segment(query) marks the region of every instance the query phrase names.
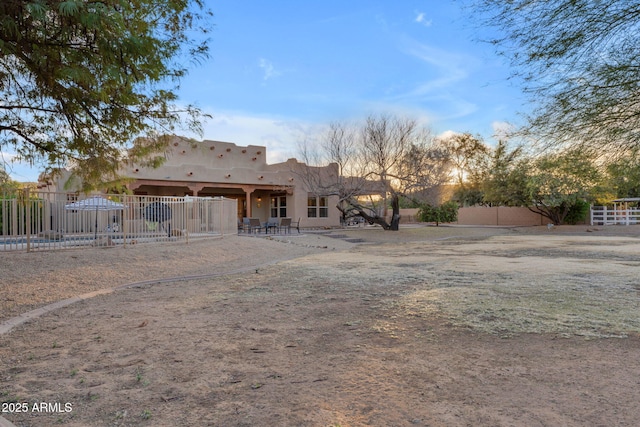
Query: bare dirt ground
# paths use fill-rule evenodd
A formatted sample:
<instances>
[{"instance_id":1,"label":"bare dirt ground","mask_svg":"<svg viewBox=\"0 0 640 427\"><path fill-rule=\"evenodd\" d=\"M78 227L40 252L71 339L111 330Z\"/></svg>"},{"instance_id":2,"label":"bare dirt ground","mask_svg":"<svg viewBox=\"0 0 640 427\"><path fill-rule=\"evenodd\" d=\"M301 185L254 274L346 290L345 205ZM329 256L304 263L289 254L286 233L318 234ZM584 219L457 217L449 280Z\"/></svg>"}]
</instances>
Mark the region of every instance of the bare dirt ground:
<instances>
[{"instance_id":1,"label":"bare dirt ground","mask_svg":"<svg viewBox=\"0 0 640 427\"><path fill-rule=\"evenodd\" d=\"M336 231L342 238L308 234L266 239L235 237L182 244L0 255L0 322L54 301L102 289L114 291L58 308L0 335L0 416L20 426L637 426L640 395L640 227L591 227L517 228L427 227L406 228L397 233L371 229Z\"/></svg>"}]
</instances>

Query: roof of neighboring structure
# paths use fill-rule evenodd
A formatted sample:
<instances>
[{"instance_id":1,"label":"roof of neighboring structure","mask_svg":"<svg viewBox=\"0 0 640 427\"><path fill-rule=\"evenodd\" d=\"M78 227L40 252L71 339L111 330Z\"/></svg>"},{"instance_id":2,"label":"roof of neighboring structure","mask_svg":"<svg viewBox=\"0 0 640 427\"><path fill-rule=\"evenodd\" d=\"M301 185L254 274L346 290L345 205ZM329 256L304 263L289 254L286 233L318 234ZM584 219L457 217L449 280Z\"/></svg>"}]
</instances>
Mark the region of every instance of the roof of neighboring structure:
<instances>
[{"instance_id":1,"label":"roof of neighboring structure","mask_svg":"<svg viewBox=\"0 0 640 427\"><path fill-rule=\"evenodd\" d=\"M612 201L617 203L622 202L640 202L640 198L636 198L638 197L634 198L622 198L614 200Z\"/></svg>"}]
</instances>

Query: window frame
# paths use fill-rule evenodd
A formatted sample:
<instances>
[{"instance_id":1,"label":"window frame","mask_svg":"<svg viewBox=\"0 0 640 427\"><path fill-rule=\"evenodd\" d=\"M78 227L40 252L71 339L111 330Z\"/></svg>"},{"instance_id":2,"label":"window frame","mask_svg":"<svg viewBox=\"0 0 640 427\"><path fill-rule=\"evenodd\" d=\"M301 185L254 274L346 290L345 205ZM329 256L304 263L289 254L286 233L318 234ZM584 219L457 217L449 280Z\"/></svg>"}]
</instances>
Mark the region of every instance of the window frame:
<instances>
[{"instance_id":1,"label":"window frame","mask_svg":"<svg viewBox=\"0 0 640 427\"><path fill-rule=\"evenodd\" d=\"M317 196L309 194L307 198L307 218L329 218L329 196Z\"/></svg>"},{"instance_id":2,"label":"window frame","mask_svg":"<svg viewBox=\"0 0 640 427\"><path fill-rule=\"evenodd\" d=\"M272 195L270 198L270 217L279 218L283 218L287 217L287 197L279 195Z\"/></svg>"}]
</instances>

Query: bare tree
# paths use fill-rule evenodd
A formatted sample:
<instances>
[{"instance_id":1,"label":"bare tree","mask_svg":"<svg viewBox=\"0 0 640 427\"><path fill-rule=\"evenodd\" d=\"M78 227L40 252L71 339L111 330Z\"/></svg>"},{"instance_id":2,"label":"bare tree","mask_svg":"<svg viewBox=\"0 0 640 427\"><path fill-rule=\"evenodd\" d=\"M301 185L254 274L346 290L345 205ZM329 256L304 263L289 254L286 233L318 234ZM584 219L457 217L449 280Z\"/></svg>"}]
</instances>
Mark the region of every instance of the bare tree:
<instances>
[{"instance_id":1,"label":"bare tree","mask_svg":"<svg viewBox=\"0 0 640 427\"><path fill-rule=\"evenodd\" d=\"M307 168L303 179L312 192L322 195L339 194L338 208L342 213L344 219L357 215L369 222L378 224L387 230L398 230L400 219L400 198L417 196L449 179L449 163L444 151L435 148L431 135L427 130L419 128L415 120L385 115L367 117L362 125L357 128L338 123L331 124L320 148L314 151L303 148L302 158L311 165L333 164L338 176L329 177L319 169Z\"/></svg>"},{"instance_id":2,"label":"bare tree","mask_svg":"<svg viewBox=\"0 0 640 427\"><path fill-rule=\"evenodd\" d=\"M299 168L294 172L301 178L308 190L316 196L338 195L337 207L342 214L342 223L354 214L347 200L354 199L366 193L364 180L355 177L362 177L365 173L357 145L356 128L344 123L334 122L329 124L320 144L307 140L299 146L300 156L304 163L309 166Z\"/></svg>"}]
</instances>

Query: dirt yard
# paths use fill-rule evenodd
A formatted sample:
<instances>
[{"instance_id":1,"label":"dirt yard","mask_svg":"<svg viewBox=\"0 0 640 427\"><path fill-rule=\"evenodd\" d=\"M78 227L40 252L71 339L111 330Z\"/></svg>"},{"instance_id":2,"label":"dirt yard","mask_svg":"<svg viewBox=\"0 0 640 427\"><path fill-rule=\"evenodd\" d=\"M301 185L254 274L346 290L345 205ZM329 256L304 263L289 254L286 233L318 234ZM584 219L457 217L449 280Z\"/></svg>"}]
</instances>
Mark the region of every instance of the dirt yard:
<instances>
[{"instance_id":1,"label":"dirt yard","mask_svg":"<svg viewBox=\"0 0 640 427\"><path fill-rule=\"evenodd\" d=\"M39 253L0 253L0 416L19 426L582 426L635 426L640 418L640 226L527 228L415 227L392 233L372 228L333 232L333 236L309 234L270 238L235 237L179 244ZM20 325L15 316L57 301L101 290L108 291L53 309Z\"/></svg>"}]
</instances>

